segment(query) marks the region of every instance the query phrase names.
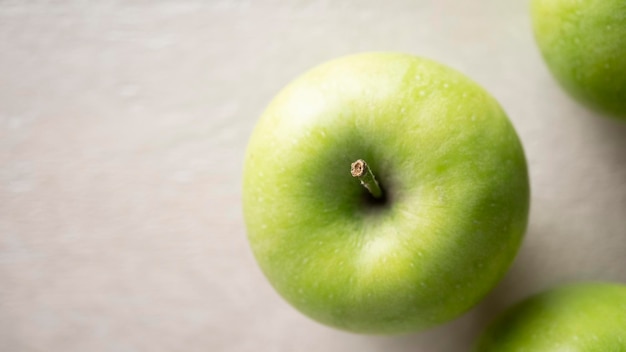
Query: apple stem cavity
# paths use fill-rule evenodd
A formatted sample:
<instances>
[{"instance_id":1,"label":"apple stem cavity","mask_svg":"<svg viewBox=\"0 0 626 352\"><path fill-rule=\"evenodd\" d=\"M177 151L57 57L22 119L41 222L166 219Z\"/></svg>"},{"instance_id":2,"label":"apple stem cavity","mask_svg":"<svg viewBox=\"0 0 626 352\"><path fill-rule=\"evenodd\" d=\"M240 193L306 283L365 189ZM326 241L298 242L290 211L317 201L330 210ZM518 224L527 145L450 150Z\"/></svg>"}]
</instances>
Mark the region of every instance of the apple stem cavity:
<instances>
[{"instance_id":1,"label":"apple stem cavity","mask_svg":"<svg viewBox=\"0 0 626 352\"><path fill-rule=\"evenodd\" d=\"M370 168L364 160L360 159L351 164L351 175L356 178L360 180L361 185L363 185L375 199L380 199L384 196L382 190Z\"/></svg>"}]
</instances>

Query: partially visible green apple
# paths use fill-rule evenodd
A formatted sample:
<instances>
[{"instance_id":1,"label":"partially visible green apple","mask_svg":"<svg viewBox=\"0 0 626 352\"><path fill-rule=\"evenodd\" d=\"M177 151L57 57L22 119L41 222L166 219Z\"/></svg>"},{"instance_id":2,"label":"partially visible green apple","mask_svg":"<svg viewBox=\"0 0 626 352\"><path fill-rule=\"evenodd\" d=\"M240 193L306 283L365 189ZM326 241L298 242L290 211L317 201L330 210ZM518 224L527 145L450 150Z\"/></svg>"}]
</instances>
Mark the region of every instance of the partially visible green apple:
<instances>
[{"instance_id":1,"label":"partially visible green apple","mask_svg":"<svg viewBox=\"0 0 626 352\"><path fill-rule=\"evenodd\" d=\"M549 69L565 89L573 96L588 106L614 116L626 119L626 1L622 0L532 0L532 15L535 38Z\"/></svg>"},{"instance_id":2,"label":"partially visible green apple","mask_svg":"<svg viewBox=\"0 0 626 352\"><path fill-rule=\"evenodd\" d=\"M243 203L249 241L260 266L275 289L297 309L318 321L338 328L360 333L395 333L419 330L453 319L475 305L501 278L514 258L525 231L529 204L529 185L524 153L514 129L498 103L478 85L455 70L426 59L395 53L370 53L341 58L315 68L290 84L271 103L258 123L249 143L244 170ZM351 163L363 158L374 176L380 186L383 195L377 198L351 176ZM352 171L364 167L356 163Z\"/></svg>"},{"instance_id":3,"label":"partially visible green apple","mask_svg":"<svg viewBox=\"0 0 626 352\"><path fill-rule=\"evenodd\" d=\"M563 351L572 352L626 352L626 286L617 284L599 283L585 283L560 287L534 296L524 301L507 311L493 323L479 340L475 352L481 352Z\"/></svg>"}]
</instances>

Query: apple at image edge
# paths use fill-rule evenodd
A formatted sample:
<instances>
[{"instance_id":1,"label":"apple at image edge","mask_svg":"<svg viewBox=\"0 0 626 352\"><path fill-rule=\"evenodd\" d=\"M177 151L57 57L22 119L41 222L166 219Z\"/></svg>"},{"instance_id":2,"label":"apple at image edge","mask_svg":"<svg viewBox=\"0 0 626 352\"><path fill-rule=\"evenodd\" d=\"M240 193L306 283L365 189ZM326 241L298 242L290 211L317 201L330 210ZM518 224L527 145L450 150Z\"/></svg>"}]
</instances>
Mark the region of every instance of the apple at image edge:
<instances>
[{"instance_id":1,"label":"apple at image edge","mask_svg":"<svg viewBox=\"0 0 626 352\"><path fill-rule=\"evenodd\" d=\"M271 284L290 304L306 315L326 325L358 333L402 333L422 330L456 318L471 308L492 289L508 269L517 252L527 225L529 202L529 187L526 161L518 136L499 104L479 85L455 70L430 60L400 53L365 53L336 59L312 69L291 83L277 95L263 114L250 139L244 164L243 207L249 242L260 267ZM375 200L350 173L350 164L358 159L366 161L383 189L384 198Z\"/></svg>"},{"instance_id":2,"label":"apple at image edge","mask_svg":"<svg viewBox=\"0 0 626 352\"><path fill-rule=\"evenodd\" d=\"M626 121L626 0L532 0L531 13L535 40L550 71L564 89L573 97L587 106L602 113Z\"/></svg>"},{"instance_id":3,"label":"apple at image edge","mask_svg":"<svg viewBox=\"0 0 626 352\"><path fill-rule=\"evenodd\" d=\"M552 351L609 352L617 352L626 351L626 286L622 284L604 283L578 283L558 287L535 295L508 309L489 326L480 338L474 350L476 352Z\"/></svg>"}]
</instances>

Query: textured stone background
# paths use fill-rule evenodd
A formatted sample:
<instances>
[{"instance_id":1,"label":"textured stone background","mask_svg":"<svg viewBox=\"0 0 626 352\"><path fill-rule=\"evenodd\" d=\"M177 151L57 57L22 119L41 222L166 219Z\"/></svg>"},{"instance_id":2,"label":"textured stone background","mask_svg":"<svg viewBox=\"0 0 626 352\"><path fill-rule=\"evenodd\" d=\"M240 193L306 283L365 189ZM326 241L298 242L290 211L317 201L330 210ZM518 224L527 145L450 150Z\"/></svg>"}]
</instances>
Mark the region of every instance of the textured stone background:
<instances>
[{"instance_id":1,"label":"textured stone background","mask_svg":"<svg viewBox=\"0 0 626 352\"><path fill-rule=\"evenodd\" d=\"M526 0L461 0L133 1L0 1L0 351L428 351L463 351L488 320L510 303L559 282L587 279L626 281L626 124L599 117L572 102L552 81L532 41ZM485 86L505 107L525 144L532 181L532 213L527 238L508 276L482 304L456 321L424 333L397 337L360 336L328 329L302 316L276 295L257 268L246 241L240 202L240 184L245 143L265 105L282 86L309 67L339 55L374 50L402 51L430 57L461 70Z\"/></svg>"}]
</instances>

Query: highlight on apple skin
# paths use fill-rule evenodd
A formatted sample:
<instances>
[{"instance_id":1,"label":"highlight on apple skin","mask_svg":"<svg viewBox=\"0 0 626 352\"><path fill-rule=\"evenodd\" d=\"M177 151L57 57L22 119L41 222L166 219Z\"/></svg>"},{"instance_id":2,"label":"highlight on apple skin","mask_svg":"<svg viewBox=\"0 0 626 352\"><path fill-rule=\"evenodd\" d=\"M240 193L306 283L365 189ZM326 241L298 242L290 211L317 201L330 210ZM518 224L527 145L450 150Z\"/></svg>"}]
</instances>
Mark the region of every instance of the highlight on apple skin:
<instances>
[{"instance_id":1,"label":"highlight on apple skin","mask_svg":"<svg viewBox=\"0 0 626 352\"><path fill-rule=\"evenodd\" d=\"M306 315L326 325L358 333L403 333L425 329L458 317L479 302L499 281L514 259L526 228L529 208L529 188L527 167L521 143L511 123L497 101L477 84L457 71L431 60L400 53L367 53L340 58L314 68L291 83L277 95L263 114L250 139L246 154L243 179L243 207L249 242L260 267L271 284L291 305Z\"/></svg>"},{"instance_id":2,"label":"highlight on apple skin","mask_svg":"<svg viewBox=\"0 0 626 352\"><path fill-rule=\"evenodd\" d=\"M626 0L532 0L532 20L536 42L550 71L565 90L576 99L587 106L611 116L626 120Z\"/></svg>"},{"instance_id":3,"label":"highlight on apple skin","mask_svg":"<svg viewBox=\"0 0 626 352\"><path fill-rule=\"evenodd\" d=\"M593 352L626 351L626 286L622 284L602 283L579 283L559 287L533 296L510 308L489 327L480 338L474 350L476 352L559 351L584 352Z\"/></svg>"}]
</instances>

